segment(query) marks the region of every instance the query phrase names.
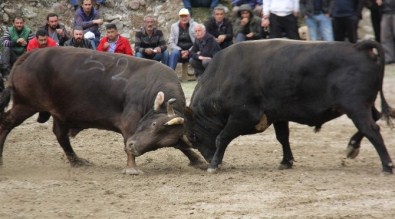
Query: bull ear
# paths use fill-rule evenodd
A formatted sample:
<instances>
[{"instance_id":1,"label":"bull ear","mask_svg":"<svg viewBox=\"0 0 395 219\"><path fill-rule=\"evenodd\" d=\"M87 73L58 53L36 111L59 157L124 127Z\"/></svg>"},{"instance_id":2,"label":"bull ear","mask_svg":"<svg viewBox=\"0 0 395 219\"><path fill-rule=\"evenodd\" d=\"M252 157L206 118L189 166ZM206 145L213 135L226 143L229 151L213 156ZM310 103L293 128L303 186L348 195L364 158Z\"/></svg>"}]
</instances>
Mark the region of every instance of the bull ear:
<instances>
[{"instance_id":1,"label":"bull ear","mask_svg":"<svg viewBox=\"0 0 395 219\"><path fill-rule=\"evenodd\" d=\"M159 110L161 105L163 104L164 100L164 93L161 91L159 91L154 102L154 111L158 111Z\"/></svg>"},{"instance_id":2,"label":"bull ear","mask_svg":"<svg viewBox=\"0 0 395 219\"><path fill-rule=\"evenodd\" d=\"M186 107L184 113L187 119L188 120L193 121L195 118L194 113L192 109L188 107Z\"/></svg>"},{"instance_id":3,"label":"bull ear","mask_svg":"<svg viewBox=\"0 0 395 219\"><path fill-rule=\"evenodd\" d=\"M180 117L175 117L177 118L174 118L165 123L164 125L168 126L175 125L180 125L184 124L184 118Z\"/></svg>"},{"instance_id":4,"label":"bull ear","mask_svg":"<svg viewBox=\"0 0 395 219\"><path fill-rule=\"evenodd\" d=\"M175 113L173 107L173 103L177 100L174 98L172 98L168 100L167 105L167 113L169 117L175 116Z\"/></svg>"}]
</instances>

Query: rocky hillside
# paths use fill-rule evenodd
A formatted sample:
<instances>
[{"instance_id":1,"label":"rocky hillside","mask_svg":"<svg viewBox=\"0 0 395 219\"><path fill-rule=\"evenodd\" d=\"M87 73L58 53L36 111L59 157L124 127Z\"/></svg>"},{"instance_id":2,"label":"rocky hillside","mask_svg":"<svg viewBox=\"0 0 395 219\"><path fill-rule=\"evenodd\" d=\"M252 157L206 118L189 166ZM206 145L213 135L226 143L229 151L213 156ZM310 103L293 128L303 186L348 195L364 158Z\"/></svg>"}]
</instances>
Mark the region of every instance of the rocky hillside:
<instances>
[{"instance_id":1,"label":"rocky hillside","mask_svg":"<svg viewBox=\"0 0 395 219\"><path fill-rule=\"evenodd\" d=\"M142 26L144 15L151 14L157 16L159 29L162 29L166 37L168 36L171 24L177 20L178 16L178 11L183 7L182 0L106 0L106 3L100 7L101 14L104 19L105 24L111 22L116 23L120 33L134 43L134 31L138 29ZM34 32L38 27L44 25L46 21L46 15L50 12L56 12L60 17L61 22L65 25L68 30L72 30L72 25L74 12L74 8L70 5L69 0L0 0L0 35L4 28L12 23L11 19L17 15L25 17L26 25L32 28ZM359 35L361 39L373 38L369 17L369 12L365 11L363 20L360 24ZM194 19L199 22L206 20L209 15L208 9L193 9ZM223 5L230 7L230 0L220 0ZM105 34L104 25L101 26L102 35Z\"/></svg>"},{"instance_id":2,"label":"rocky hillside","mask_svg":"<svg viewBox=\"0 0 395 219\"><path fill-rule=\"evenodd\" d=\"M158 25L164 32L166 36L170 30L170 25L176 21L178 17L178 11L183 7L182 0L106 0L105 5L100 6L101 15L104 18L105 24L111 22L116 23L120 33L124 36L128 38L133 42L134 30L139 29L142 25L144 16L148 14L152 14L158 17ZM26 21L26 25L32 28L33 32L40 26L44 25L46 21L46 15L50 12L54 12L58 14L61 22L65 25L68 30L72 30L72 25L74 12L74 8L70 5L69 0L9 0L0 0L0 24L3 28L12 24L12 18L18 15L24 17ZM208 10L204 9L195 10L196 13L195 20L201 21L207 18L208 14ZM104 33L104 25L101 26L102 33Z\"/></svg>"}]
</instances>

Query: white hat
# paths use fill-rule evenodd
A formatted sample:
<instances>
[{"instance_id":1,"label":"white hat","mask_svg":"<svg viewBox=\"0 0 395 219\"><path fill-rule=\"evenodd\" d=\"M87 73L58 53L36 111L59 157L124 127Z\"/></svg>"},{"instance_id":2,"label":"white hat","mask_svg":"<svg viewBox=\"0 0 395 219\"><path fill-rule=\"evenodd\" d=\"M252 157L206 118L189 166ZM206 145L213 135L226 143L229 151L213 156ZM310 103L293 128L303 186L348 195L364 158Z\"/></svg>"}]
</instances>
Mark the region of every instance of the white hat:
<instances>
[{"instance_id":1,"label":"white hat","mask_svg":"<svg viewBox=\"0 0 395 219\"><path fill-rule=\"evenodd\" d=\"M93 32L89 31L85 33L84 36L85 39L94 39L95 38L95 34Z\"/></svg>"},{"instance_id":2,"label":"white hat","mask_svg":"<svg viewBox=\"0 0 395 219\"><path fill-rule=\"evenodd\" d=\"M179 16L184 15L190 15L190 13L188 9L184 8L182 8L179 12Z\"/></svg>"}]
</instances>

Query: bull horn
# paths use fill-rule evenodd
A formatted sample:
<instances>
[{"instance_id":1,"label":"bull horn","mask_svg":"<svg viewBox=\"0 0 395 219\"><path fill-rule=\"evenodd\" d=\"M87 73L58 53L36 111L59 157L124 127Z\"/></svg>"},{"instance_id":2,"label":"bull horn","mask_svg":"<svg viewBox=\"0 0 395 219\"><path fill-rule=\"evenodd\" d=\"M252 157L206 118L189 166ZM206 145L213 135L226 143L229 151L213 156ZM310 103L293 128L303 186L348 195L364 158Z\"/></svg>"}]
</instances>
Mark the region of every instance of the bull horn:
<instances>
[{"instance_id":1,"label":"bull horn","mask_svg":"<svg viewBox=\"0 0 395 219\"><path fill-rule=\"evenodd\" d=\"M175 112L174 112L172 104L177 100L174 98L172 98L168 100L167 105L167 113L169 117L174 116L175 116Z\"/></svg>"},{"instance_id":2,"label":"bull horn","mask_svg":"<svg viewBox=\"0 0 395 219\"><path fill-rule=\"evenodd\" d=\"M179 125L184 124L184 118L180 117L175 117L177 118L174 118L165 123L164 125L168 126L175 125Z\"/></svg>"},{"instance_id":3,"label":"bull horn","mask_svg":"<svg viewBox=\"0 0 395 219\"><path fill-rule=\"evenodd\" d=\"M161 91L159 91L155 99L154 104L154 111L158 111L159 110L161 105L163 104L164 100L164 93Z\"/></svg>"}]
</instances>

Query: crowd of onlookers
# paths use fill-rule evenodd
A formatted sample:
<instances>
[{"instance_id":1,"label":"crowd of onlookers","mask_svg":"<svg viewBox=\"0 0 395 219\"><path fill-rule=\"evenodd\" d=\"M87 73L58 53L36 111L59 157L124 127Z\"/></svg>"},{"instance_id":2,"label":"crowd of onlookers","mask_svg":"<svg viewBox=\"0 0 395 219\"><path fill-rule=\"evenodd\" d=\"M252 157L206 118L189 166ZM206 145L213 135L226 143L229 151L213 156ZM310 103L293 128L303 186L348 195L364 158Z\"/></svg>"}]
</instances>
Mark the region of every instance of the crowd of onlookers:
<instances>
[{"instance_id":1,"label":"crowd of onlookers","mask_svg":"<svg viewBox=\"0 0 395 219\"><path fill-rule=\"evenodd\" d=\"M303 19L308 28L309 40L338 41L348 41L354 44L358 39L357 31L363 8L367 7L371 12L372 23L376 41L381 42L385 51L386 64L395 63L395 0L232 0L232 12L227 16L225 7L218 5L219 0L183 0L184 6L178 13L179 20L172 24L168 40L166 40L162 31L156 27L156 18L152 15L145 15L143 27L135 33L134 49L132 49L130 42L118 33L116 24L110 23L105 26L106 36L102 37L99 29L103 22L97 5L103 4L106 0L81 0L81 4L77 6L77 0L70 0L75 9L73 28L71 35L59 21L58 15L54 13L47 14L47 24L36 31L34 36L30 28L24 25L24 20L21 16L13 18L13 25L7 28L1 39L3 49L1 59L3 63L1 71L3 76L7 76L15 60L26 52L35 49L54 46L68 46L91 49L105 52L125 54L142 58L156 60L175 69L178 62L190 63L197 78L201 75L216 53L232 44L244 41L271 38L286 38L300 40L298 29L298 18ZM208 7L212 15L205 23L196 23L192 17L192 7Z\"/></svg>"}]
</instances>

